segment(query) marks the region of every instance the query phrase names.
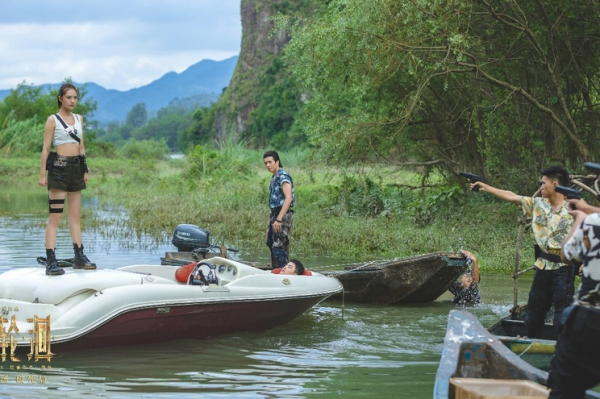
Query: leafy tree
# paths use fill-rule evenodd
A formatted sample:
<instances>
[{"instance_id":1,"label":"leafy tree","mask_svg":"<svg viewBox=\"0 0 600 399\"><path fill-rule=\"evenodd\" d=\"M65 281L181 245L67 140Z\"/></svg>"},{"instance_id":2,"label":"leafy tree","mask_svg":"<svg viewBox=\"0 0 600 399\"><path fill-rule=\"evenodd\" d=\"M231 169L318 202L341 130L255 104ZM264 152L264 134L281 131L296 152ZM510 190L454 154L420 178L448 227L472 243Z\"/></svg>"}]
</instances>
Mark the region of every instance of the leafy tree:
<instances>
[{"instance_id":1,"label":"leafy tree","mask_svg":"<svg viewBox=\"0 0 600 399\"><path fill-rule=\"evenodd\" d=\"M534 172L552 161L576 167L597 152L600 87L597 83L600 69L600 54L594 50L600 43L600 5L594 0L557 1L539 0L533 2L474 0L456 0L433 2L423 0L358 2L346 0L333 0L321 18L298 20L280 17L277 26L288 28L293 38L286 48L286 59L293 64L293 74L309 99L300 120L310 140L337 160L380 159L403 165L419 163L429 168L436 166L451 178L458 169L468 168L486 175L502 175L512 168L526 168Z\"/></svg>"},{"instance_id":2,"label":"leafy tree","mask_svg":"<svg viewBox=\"0 0 600 399\"><path fill-rule=\"evenodd\" d=\"M146 124L133 130L131 136L137 140L146 140L150 139L157 140L164 140L172 151L176 151L180 149L178 139L180 134L186 130L192 123L192 116L191 112L184 108L180 107L168 107L160 109L155 118L153 118Z\"/></svg>"},{"instance_id":3,"label":"leafy tree","mask_svg":"<svg viewBox=\"0 0 600 399\"><path fill-rule=\"evenodd\" d=\"M145 103L138 103L129 111L127 115L125 124L130 126L136 128L140 127L146 124L148 120L148 114Z\"/></svg>"},{"instance_id":4,"label":"leafy tree","mask_svg":"<svg viewBox=\"0 0 600 399\"><path fill-rule=\"evenodd\" d=\"M10 92L0 103L0 126L9 117L17 121L21 121L34 118L44 122L48 116L58 111L57 96L58 98L58 87L42 86L35 86L23 82ZM85 99L87 92L85 84L79 88L79 101L76 110L77 113L82 115L86 120L92 116L97 106L96 102L90 99ZM64 83L72 83L71 79L65 79Z\"/></svg>"},{"instance_id":5,"label":"leafy tree","mask_svg":"<svg viewBox=\"0 0 600 399\"><path fill-rule=\"evenodd\" d=\"M46 120L48 116L58 111L57 97L58 93L58 87L54 88L47 86L37 86L29 85L24 82L10 92L0 103L0 152L7 156L27 156L40 152L43 144L42 137ZM78 89L80 98L75 112L82 115L86 121L85 127L86 131L86 150L93 155L95 132L93 128L93 121L89 120L96 108L96 103L92 100L85 99L87 92L84 85ZM67 78L66 82L71 82Z\"/></svg>"},{"instance_id":6,"label":"leafy tree","mask_svg":"<svg viewBox=\"0 0 600 399\"><path fill-rule=\"evenodd\" d=\"M217 110L217 106L214 105L208 108L199 108L193 113L192 124L185 131L180 134L179 140L181 149L186 149L195 147L197 145L203 145L215 139L215 131Z\"/></svg>"},{"instance_id":7,"label":"leafy tree","mask_svg":"<svg viewBox=\"0 0 600 399\"><path fill-rule=\"evenodd\" d=\"M243 135L245 139L249 141L253 140L258 148L273 145L277 148L284 149L300 144L306 138L302 136L293 136L289 134L294 123L295 117L302 105L300 99L300 92L295 86L288 68L279 57L274 57L271 66L259 77L259 86L266 88L258 105L250 115L247 128Z\"/></svg>"}]
</instances>

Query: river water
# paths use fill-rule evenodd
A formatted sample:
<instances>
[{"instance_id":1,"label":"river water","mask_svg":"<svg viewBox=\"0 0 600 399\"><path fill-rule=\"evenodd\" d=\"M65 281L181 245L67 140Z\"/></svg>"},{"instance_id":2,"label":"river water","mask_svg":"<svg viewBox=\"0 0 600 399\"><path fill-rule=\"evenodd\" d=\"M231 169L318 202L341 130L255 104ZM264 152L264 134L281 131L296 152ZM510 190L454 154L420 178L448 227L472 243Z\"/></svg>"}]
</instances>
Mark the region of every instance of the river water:
<instances>
[{"instance_id":1,"label":"river water","mask_svg":"<svg viewBox=\"0 0 600 399\"><path fill-rule=\"evenodd\" d=\"M325 301L287 324L264 332L227 335L199 341L189 340L168 342L163 344L113 348L58 354L50 362L21 359L20 363L7 361L0 363L0 396L17 398L74 396L79 397L127 398L134 397L154 398L189 397L222 398L286 398L373 397L423 399L432 397L434 378L442 350L448 311L454 308L449 293L430 304L390 306L362 305ZM37 266L36 256L44 256L44 211L47 205L44 191L26 184L4 187L0 193L0 257L0 273L12 268ZM160 264L160 256L175 249L170 242L170 231L160 240L135 234L123 235L84 231L84 242L88 256L102 268L115 268L135 263ZM486 326L505 315L512 304L512 280L506 275L488 275L483 272L481 286L483 303L469 308ZM310 268L317 269L353 261L296 254ZM57 245L57 256L65 258L72 257L70 238L66 226L60 230ZM240 257L264 262L268 254L253 254L242 251ZM95 199L85 199L84 208L103 213ZM520 296L524 299L531 281L521 279ZM448 249L432 248L431 252Z\"/></svg>"}]
</instances>

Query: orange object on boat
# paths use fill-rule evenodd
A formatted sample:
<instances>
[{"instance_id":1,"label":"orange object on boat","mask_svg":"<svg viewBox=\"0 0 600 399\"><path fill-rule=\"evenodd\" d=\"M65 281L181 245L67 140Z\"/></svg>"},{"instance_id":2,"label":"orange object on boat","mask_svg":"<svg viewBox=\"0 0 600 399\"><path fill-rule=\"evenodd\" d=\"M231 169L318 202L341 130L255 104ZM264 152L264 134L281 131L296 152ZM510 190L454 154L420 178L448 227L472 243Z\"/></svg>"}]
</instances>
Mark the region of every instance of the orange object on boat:
<instances>
[{"instance_id":1,"label":"orange object on boat","mask_svg":"<svg viewBox=\"0 0 600 399\"><path fill-rule=\"evenodd\" d=\"M183 283L187 283L188 281L189 276L198 262L193 262L186 265L180 267L176 270L175 275L177 281Z\"/></svg>"}]
</instances>

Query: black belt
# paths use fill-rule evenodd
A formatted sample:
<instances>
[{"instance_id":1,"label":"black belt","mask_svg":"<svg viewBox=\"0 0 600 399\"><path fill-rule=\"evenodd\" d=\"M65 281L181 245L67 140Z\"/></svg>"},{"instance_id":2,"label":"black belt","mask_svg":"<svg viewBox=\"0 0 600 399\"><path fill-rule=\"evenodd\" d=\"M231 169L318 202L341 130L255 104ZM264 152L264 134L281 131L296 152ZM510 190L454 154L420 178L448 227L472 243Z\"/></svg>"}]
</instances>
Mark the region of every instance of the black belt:
<instances>
[{"instance_id":1,"label":"black belt","mask_svg":"<svg viewBox=\"0 0 600 399\"><path fill-rule=\"evenodd\" d=\"M541 258L549 261L555 263L564 263L562 260L560 255L552 254L547 253L542 251L540 247L538 245L534 245L535 258Z\"/></svg>"},{"instance_id":2,"label":"black belt","mask_svg":"<svg viewBox=\"0 0 600 399\"><path fill-rule=\"evenodd\" d=\"M73 163L80 163L80 156L66 156L58 155L55 157L65 160L62 162Z\"/></svg>"},{"instance_id":3,"label":"black belt","mask_svg":"<svg viewBox=\"0 0 600 399\"><path fill-rule=\"evenodd\" d=\"M282 207L278 207L276 208L272 208L271 211L272 216L273 214L277 215L281 211ZM291 208L285 213L292 213L294 212Z\"/></svg>"}]
</instances>

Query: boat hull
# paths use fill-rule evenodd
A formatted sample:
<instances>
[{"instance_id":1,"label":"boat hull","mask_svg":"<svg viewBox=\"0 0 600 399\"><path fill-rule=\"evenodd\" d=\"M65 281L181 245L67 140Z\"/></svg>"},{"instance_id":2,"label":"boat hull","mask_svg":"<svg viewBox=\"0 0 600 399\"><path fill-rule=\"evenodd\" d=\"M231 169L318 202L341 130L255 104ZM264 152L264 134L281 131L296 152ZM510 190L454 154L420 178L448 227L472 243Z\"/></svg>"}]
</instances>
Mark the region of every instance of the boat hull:
<instances>
[{"instance_id":1,"label":"boat hull","mask_svg":"<svg viewBox=\"0 0 600 399\"><path fill-rule=\"evenodd\" d=\"M32 338L45 337L53 352L152 343L180 339L201 339L217 335L263 330L287 323L329 296L342 291L342 285L335 279L315 273L311 276L304 276L273 274L232 260L214 257L210 263L202 262L188 272L212 276L210 282L193 279L191 274L186 284L178 279L177 269L154 265L133 265L116 270L100 269L91 271L71 270L60 276L46 276L42 268L13 269L0 275L0 308L4 322L10 324L7 340L21 350L33 348Z\"/></svg>"},{"instance_id":2,"label":"boat hull","mask_svg":"<svg viewBox=\"0 0 600 399\"><path fill-rule=\"evenodd\" d=\"M463 254L455 253L441 253L441 252L389 261L378 264L369 264L349 270L338 272L320 272L326 275L337 278L344 287L344 292L330 298L341 299L352 302L369 302L385 304L408 303L423 303L433 301L448 290L450 286L467 268L467 261Z\"/></svg>"},{"instance_id":3,"label":"boat hull","mask_svg":"<svg viewBox=\"0 0 600 399\"><path fill-rule=\"evenodd\" d=\"M450 382L451 378L469 378L484 379L493 384L495 380L525 380L546 386L548 373L533 366L514 353L479 323L478 319L467 311L451 310L448 317L448 322L441 359L436 375L433 395L433 399L454 399L456 395L455 388ZM588 390L585 398L600 398L600 394Z\"/></svg>"},{"instance_id":4,"label":"boat hull","mask_svg":"<svg viewBox=\"0 0 600 399\"><path fill-rule=\"evenodd\" d=\"M54 352L91 349L103 347L139 345L182 339L203 339L218 335L260 331L272 328L289 322L299 316L308 309L320 302L325 297L311 297L283 300L267 300L258 302L250 301L231 303L199 304L180 306L161 306L129 311L118 316L81 337L66 341L56 341L51 345Z\"/></svg>"}]
</instances>

